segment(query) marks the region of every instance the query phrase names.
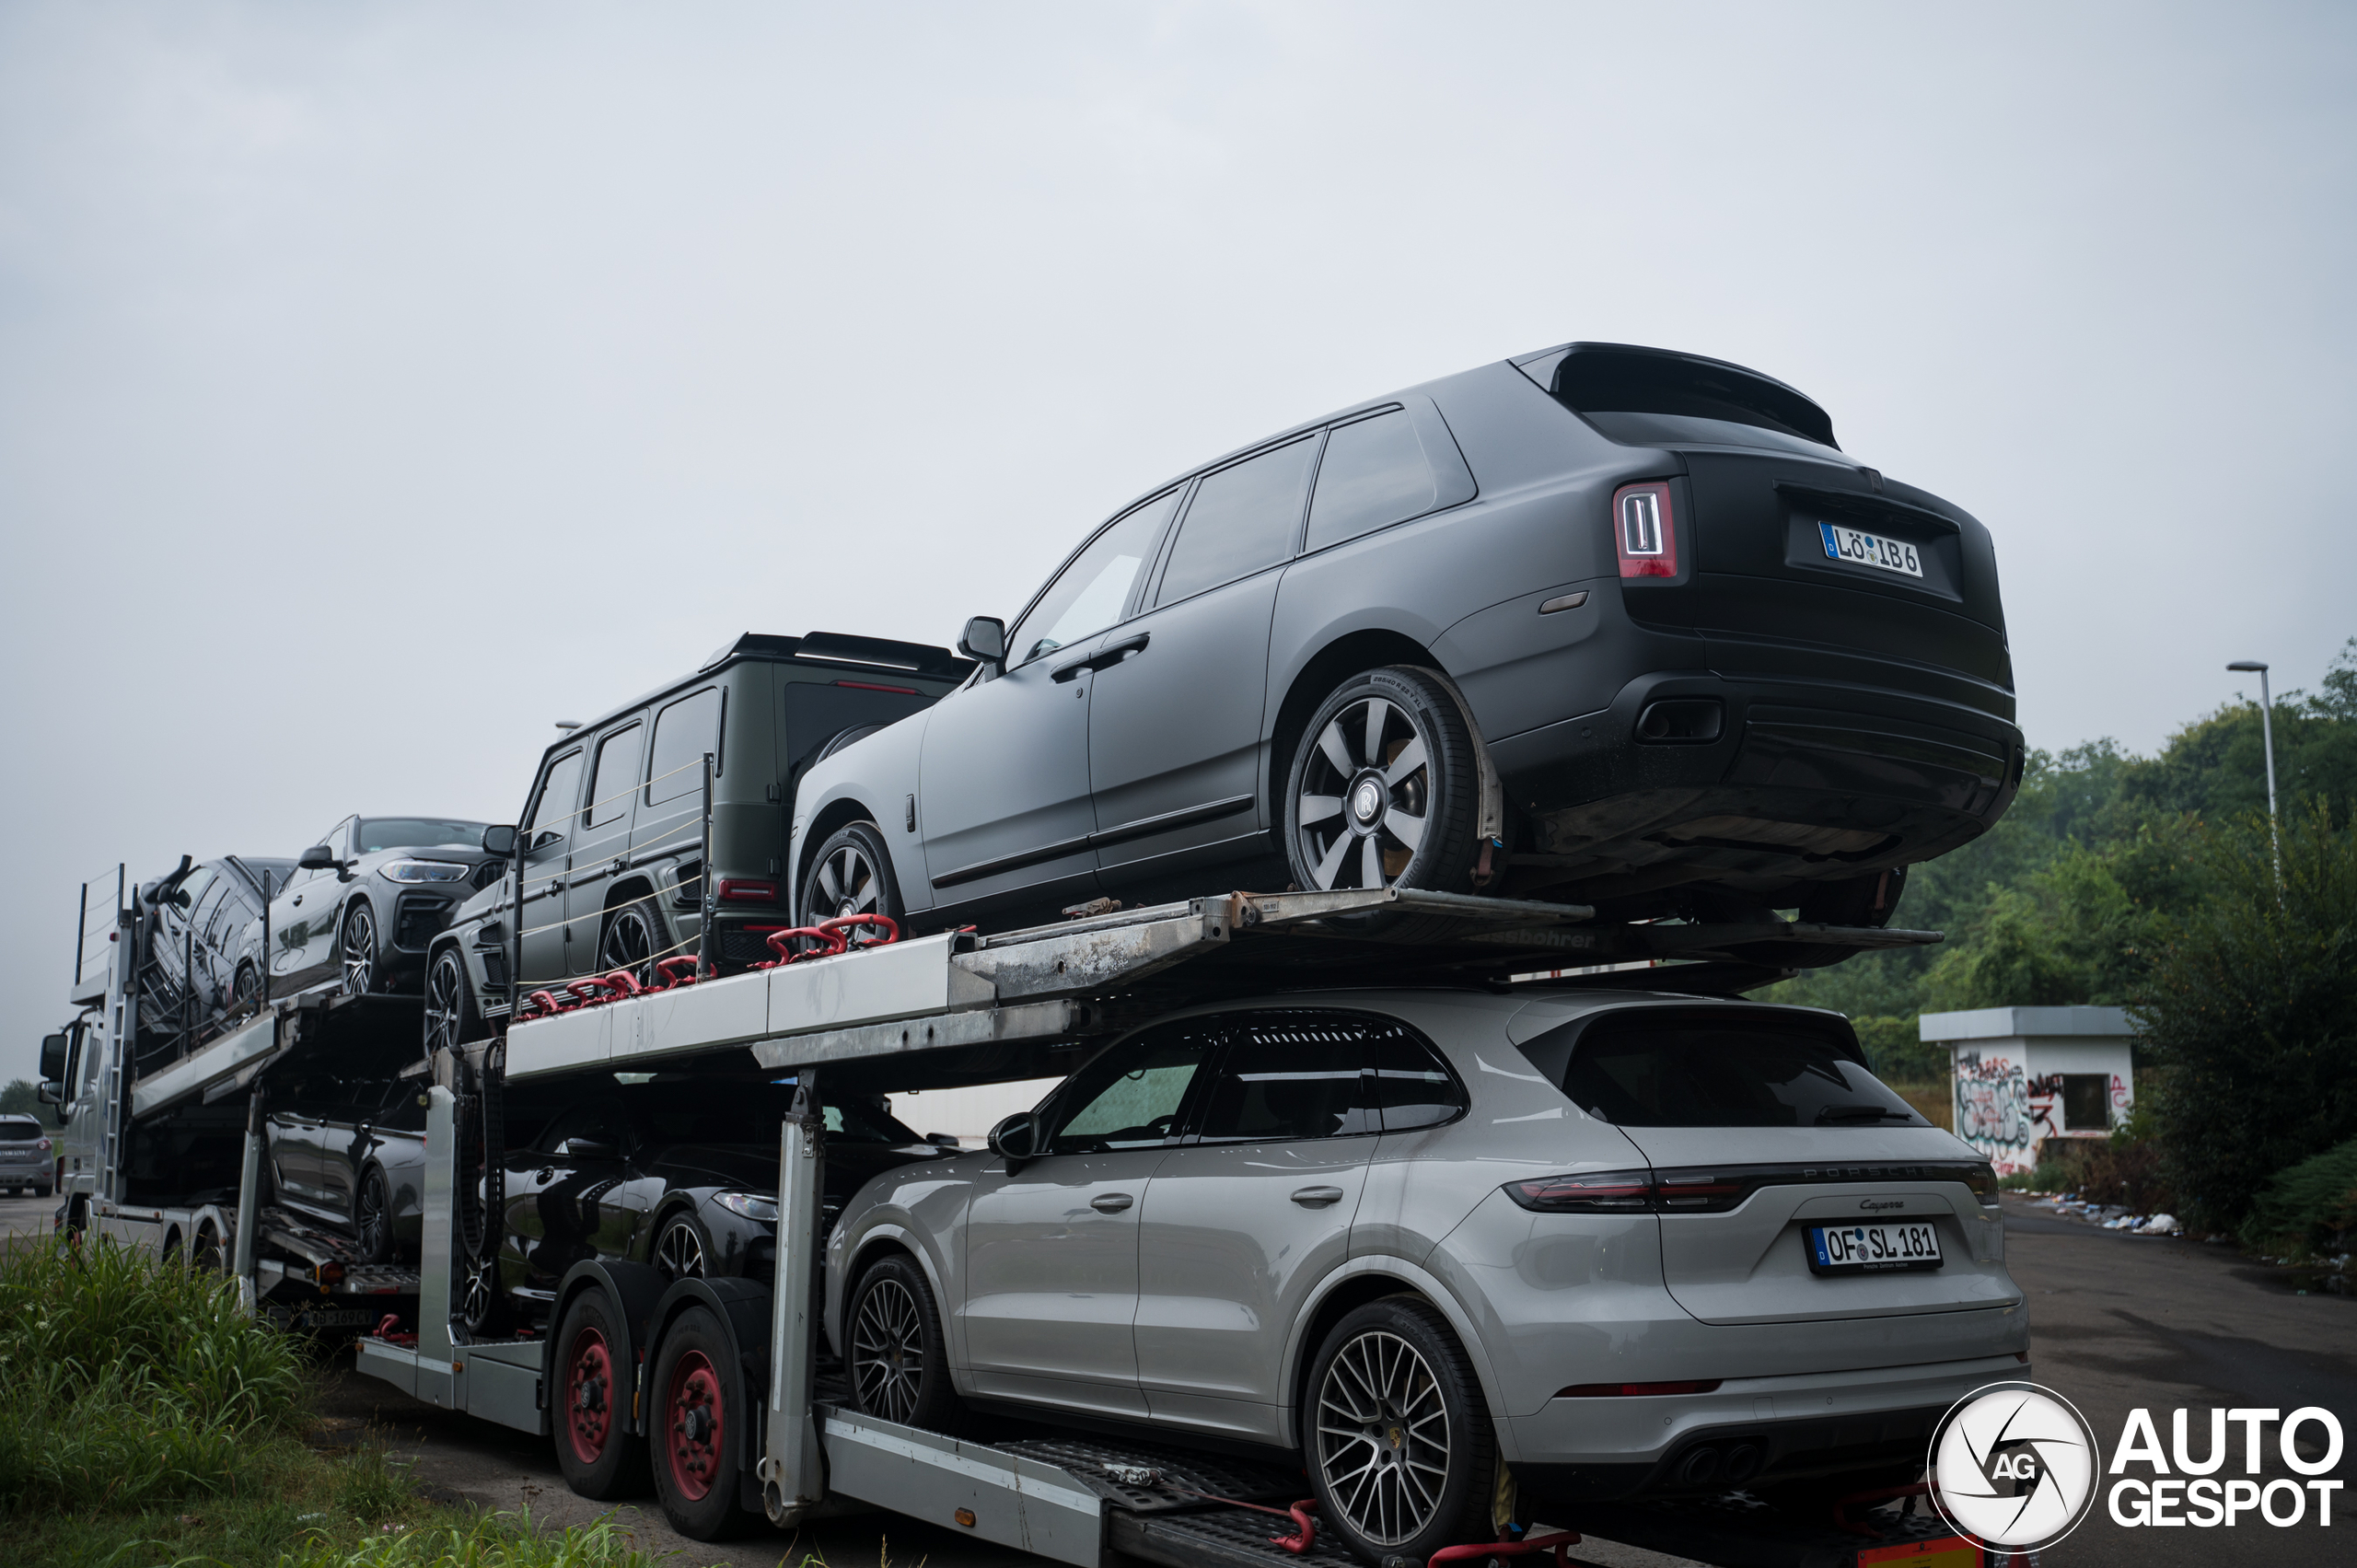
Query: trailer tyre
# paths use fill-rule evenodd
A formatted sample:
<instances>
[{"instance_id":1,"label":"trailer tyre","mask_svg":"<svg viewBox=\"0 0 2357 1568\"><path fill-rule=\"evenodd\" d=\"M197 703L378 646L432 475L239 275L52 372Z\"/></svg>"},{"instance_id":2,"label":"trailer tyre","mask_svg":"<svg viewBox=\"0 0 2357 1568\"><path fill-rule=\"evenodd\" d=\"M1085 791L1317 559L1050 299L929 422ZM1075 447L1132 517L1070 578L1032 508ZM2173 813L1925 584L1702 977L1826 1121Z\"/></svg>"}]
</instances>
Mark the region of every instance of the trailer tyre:
<instances>
[{"instance_id":1,"label":"trailer tyre","mask_svg":"<svg viewBox=\"0 0 2357 1568\"><path fill-rule=\"evenodd\" d=\"M592 1288L578 1294L566 1310L558 1335L556 1408L552 1414L557 1457L568 1485L577 1494L599 1501L622 1496L644 1481L642 1439L631 1431L632 1369L626 1359L613 1306L601 1291Z\"/></svg>"},{"instance_id":2,"label":"trailer tyre","mask_svg":"<svg viewBox=\"0 0 2357 1568\"><path fill-rule=\"evenodd\" d=\"M1311 1369L1301 1425L1320 1518L1363 1560L1377 1564L1397 1557L1421 1562L1444 1547L1487 1538L1497 1459L1494 1433L1477 1375L1442 1315L1419 1298L1397 1295L1369 1304L1345 1316L1329 1334Z\"/></svg>"},{"instance_id":3,"label":"trailer tyre","mask_svg":"<svg viewBox=\"0 0 2357 1568\"><path fill-rule=\"evenodd\" d=\"M736 1457L746 1440L749 1412L743 1406L728 1336L711 1310L697 1305L680 1312L663 1337L652 1386L656 1395L651 1427L654 1478L663 1512L675 1529L693 1539L710 1541L735 1536L761 1517L739 1507L740 1483Z\"/></svg>"},{"instance_id":4,"label":"trailer tyre","mask_svg":"<svg viewBox=\"0 0 2357 1568\"><path fill-rule=\"evenodd\" d=\"M846 1317L847 1357L853 1400L860 1411L898 1423L946 1434L955 1434L963 1411L951 1381L938 1307L922 1270L909 1258L896 1254L886 1256L861 1275Z\"/></svg>"}]
</instances>

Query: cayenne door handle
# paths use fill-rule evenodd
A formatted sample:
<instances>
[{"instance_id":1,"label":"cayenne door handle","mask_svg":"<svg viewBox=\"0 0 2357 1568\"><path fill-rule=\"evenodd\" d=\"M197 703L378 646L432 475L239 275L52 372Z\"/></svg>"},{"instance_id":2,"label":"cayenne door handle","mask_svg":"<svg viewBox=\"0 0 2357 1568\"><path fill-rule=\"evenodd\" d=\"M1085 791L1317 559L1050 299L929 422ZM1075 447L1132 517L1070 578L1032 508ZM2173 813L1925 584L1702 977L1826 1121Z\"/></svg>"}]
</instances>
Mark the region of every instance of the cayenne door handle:
<instances>
[{"instance_id":1,"label":"cayenne door handle","mask_svg":"<svg viewBox=\"0 0 2357 1568\"><path fill-rule=\"evenodd\" d=\"M1132 1206L1133 1200L1131 1194L1117 1192L1098 1194L1090 1201L1090 1206L1098 1212L1110 1214L1125 1211Z\"/></svg>"},{"instance_id":2,"label":"cayenne door handle","mask_svg":"<svg viewBox=\"0 0 2357 1568\"><path fill-rule=\"evenodd\" d=\"M1338 1202L1344 1195L1341 1189L1330 1186L1313 1186L1298 1190L1291 1194L1292 1202L1306 1207L1321 1208Z\"/></svg>"},{"instance_id":3,"label":"cayenne door handle","mask_svg":"<svg viewBox=\"0 0 2357 1568\"><path fill-rule=\"evenodd\" d=\"M1144 649L1150 641L1150 633L1142 633L1107 645L1091 654L1054 668L1051 673L1051 679L1060 682L1073 679L1083 671L1102 669Z\"/></svg>"}]
</instances>

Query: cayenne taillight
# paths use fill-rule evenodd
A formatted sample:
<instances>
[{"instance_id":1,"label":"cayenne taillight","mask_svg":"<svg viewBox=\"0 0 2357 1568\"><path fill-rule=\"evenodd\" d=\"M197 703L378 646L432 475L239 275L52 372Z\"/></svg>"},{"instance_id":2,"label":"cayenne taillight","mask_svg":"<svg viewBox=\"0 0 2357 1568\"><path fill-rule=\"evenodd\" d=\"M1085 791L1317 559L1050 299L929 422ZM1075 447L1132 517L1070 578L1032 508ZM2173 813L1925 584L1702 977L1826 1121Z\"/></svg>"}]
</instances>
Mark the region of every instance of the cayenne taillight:
<instances>
[{"instance_id":1,"label":"cayenne taillight","mask_svg":"<svg viewBox=\"0 0 2357 1568\"><path fill-rule=\"evenodd\" d=\"M1984 1163L1966 1170L1963 1179L1983 1206L1996 1208L2001 1205L2000 1184L1992 1165Z\"/></svg>"},{"instance_id":2,"label":"cayenne taillight","mask_svg":"<svg viewBox=\"0 0 2357 1568\"><path fill-rule=\"evenodd\" d=\"M1620 574L1622 578L1675 577L1678 572L1678 559L1669 484L1656 482L1622 486L1613 494L1612 506Z\"/></svg>"},{"instance_id":3,"label":"cayenne taillight","mask_svg":"<svg viewBox=\"0 0 2357 1568\"><path fill-rule=\"evenodd\" d=\"M1645 1169L1546 1177L1510 1182L1504 1189L1510 1198L1527 1210L1552 1213L1645 1212L1654 1206L1655 1184L1652 1171Z\"/></svg>"},{"instance_id":4,"label":"cayenne taillight","mask_svg":"<svg viewBox=\"0 0 2357 1568\"><path fill-rule=\"evenodd\" d=\"M1714 1392L1722 1386L1722 1379L1611 1384L1572 1385L1558 1391L1556 1398L1653 1397L1686 1395Z\"/></svg>"}]
</instances>

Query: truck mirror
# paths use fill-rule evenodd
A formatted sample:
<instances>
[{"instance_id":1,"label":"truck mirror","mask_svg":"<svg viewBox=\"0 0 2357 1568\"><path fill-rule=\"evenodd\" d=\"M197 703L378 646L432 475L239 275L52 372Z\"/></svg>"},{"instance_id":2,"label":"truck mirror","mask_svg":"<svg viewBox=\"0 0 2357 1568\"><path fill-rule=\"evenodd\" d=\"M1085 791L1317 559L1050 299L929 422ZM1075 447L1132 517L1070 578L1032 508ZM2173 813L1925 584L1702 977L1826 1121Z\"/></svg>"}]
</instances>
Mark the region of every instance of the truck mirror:
<instances>
[{"instance_id":1,"label":"truck mirror","mask_svg":"<svg viewBox=\"0 0 2357 1568\"><path fill-rule=\"evenodd\" d=\"M55 1105L63 1105L62 1086L57 1082L44 1081L36 1086L36 1098L39 1102Z\"/></svg>"},{"instance_id":2,"label":"truck mirror","mask_svg":"<svg viewBox=\"0 0 2357 1568\"><path fill-rule=\"evenodd\" d=\"M64 1078L70 1037L64 1031L44 1036L41 1043L40 1059L40 1077L49 1082L62 1082Z\"/></svg>"},{"instance_id":3,"label":"truck mirror","mask_svg":"<svg viewBox=\"0 0 2357 1568\"><path fill-rule=\"evenodd\" d=\"M988 1144L991 1150L1015 1165L1036 1156L1039 1129L1035 1114L1028 1111L1016 1113L1004 1119L992 1129L988 1136Z\"/></svg>"},{"instance_id":4,"label":"truck mirror","mask_svg":"<svg viewBox=\"0 0 2357 1568\"><path fill-rule=\"evenodd\" d=\"M515 852L517 838L517 828L511 825L487 827L482 833L481 847L488 854L504 858L512 856Z\"/></svg>"},{"instance_id":5,"label":"truck mirror","mask_svg":"<svg viewBox=\"0 0 2357 1568\"><path fill-rule=\"evenodd\" d=\"M310 871L341 869L329 845L321 844L313 846L303 851L297 862L298 868Z\"/></svg>"},{"instance_id":6,"label":"truck mirror","mask_svg":"<svg viewBox=\"0 0 2357 1568\"><path fill-rule=\"evenodd\" d=\"M973 617L966 623L958 645L958 651L970 657L991 664L1003 664L1006 654L1006 628L1002 621L990 617Z\"/></svg>"}]
</instances>

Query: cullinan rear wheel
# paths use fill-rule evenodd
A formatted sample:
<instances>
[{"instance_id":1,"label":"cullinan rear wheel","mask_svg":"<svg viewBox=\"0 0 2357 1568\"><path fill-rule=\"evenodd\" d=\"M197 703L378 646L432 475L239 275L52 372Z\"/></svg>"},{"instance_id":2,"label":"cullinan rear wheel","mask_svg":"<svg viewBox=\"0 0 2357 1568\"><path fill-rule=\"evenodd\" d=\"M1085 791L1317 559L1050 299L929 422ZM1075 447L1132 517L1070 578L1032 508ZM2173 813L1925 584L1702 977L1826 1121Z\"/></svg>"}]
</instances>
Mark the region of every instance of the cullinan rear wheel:
<instances>
[{"instance_id":1,"label":"cullinan rear wheel","mask_svg":"<svg viewBox=\"0 0 2357 1568\"><path fill-rule=\"evenodd\" d=\"M1283 804L1285 844L1295 883L1303 890L1403 889L1469 892L1478 854L1479 772L1471 733L1453 694L1429 673L1411 667L1385 667L1356 675L1337 687L1316 710L1294 751Z\"/></svg>"},{"instance_id":2,"label":"cullinan rear wheel","mask_svg":"<svg viewBox=\"0 0 2357 1568\"><path fill-rule=\"evenodd\" d=\"M849 1368L854 1404L862 1411L895 1423L944 1433L956 1431L962 1411L949 1375L939 1313L932 1291L921 1269L908 1257L886 1256L861 1275L848 1311Z\"/></svg>"},{"instance_id":3,"label":"cullinan rear wheel","mask_svg":"<svg viewBox=\"0 0 2357 1568\"><path fill-rule=\"evenodd\" d=\"M900 923L906 916L882 834L872 822L855 821L837 830L822 843L805 877L795 912L805 924L865 913L880 914Z\"/></svg>"},{"instance_id":4,"label":"cullinan rear wheel","mask_svg":"<svg viewBox=\"0 0 2357 1568\"><path fill-rule=\"evenodd\" d=\"M375 991L378 974L377 932L372 911L366 901L355 900L346 914L340 933L339 950L343 967L344 993L351 995L366 995Z\"/></svg>"},{"instance_id":5,"label":"cullinan rear wheel","mask_svg":"<svg viewBox=\"0 0 2357 1568\"><path fill-rule=\"evenodd\" d=\"M691 1539L710 1541L736 1534L757 1518L739 1507L738 1454L745 1440L741 1390L725 1329L710 1310L700 1306L688 1307L671 1321L658 1353L652 1385L656 1395L652 1437L656 1448L652 1468L662 1509L674 1528Z\"/></svg>"},{"instance_id":6,"label":"cullinan rear wheel","mask_svg":"<svg viewBox=\"0 0 2357 1568\"><path fill-rule=\"evenodd\" d=\"M354 1198L354 1229L361 1263L379 1264L390 1261L393 1250L390 1193L387 1177L381 1167L371 1164L364 1171Z\"/></svg>"},{"instance_id":7,"label":"cullinan rear wheel","mask_svg":"<svg viewBox=\"0 0 2357 1568\"><path fill-rule=\"evenodd\" d=\"M622 905L608 915L599 947L599 972L629 970L643 986L651 985L655 978L655 956L666 944L658 918L652 913L644 899Z\"/></svg>"},{"instance_id":8,"label":"cullinan rear wheel","mask_svg":"<svg viewBox=\"0 0 2357 1568\"><path fill-rule=\"evenodd\" d=\"M642 1441L630 1431L632 1370L622 1348L624 1340L611 1303L601 1290L591 1288L575 1296L563 1316L556 1342L559 1408L554 1412L556 1454L569 1487L579 1495L602 1500L622 1495L644 1478Z\"/></svg>"},{"instance_id":9,"label":"cullinan rear wheel","mask_svg":"<svg viewBox=\"0 0 2357 1568\"><path fill-rule=\"evenodd\" d=\"M1311 1478L1324 1520L1362 1559L1377 1563L1395 1556L1421 1562L1444 1547L1486 1538L1496 1460L1493 1431L1478 1381L1460 1345L1437 1311L1413 1297L1391 1297L1350 1312L1329 1333L1311 1370L1307 1445Z\"/></svg>"},{"instance_id":10,"label":"cullinan rear wheel","mask_svg":"<svg viewBox=\"0 0 2357 1568\"><path fill-rule=\"evenodd\" d=\"M435 1051L454 1050L479 1038L482 1032L478 1023L471 983L466 971L463 955L455 944L447 944L435 952L428 970L424 999L424 1043L429 1060Z\"/></svg>"}]
</instances>

